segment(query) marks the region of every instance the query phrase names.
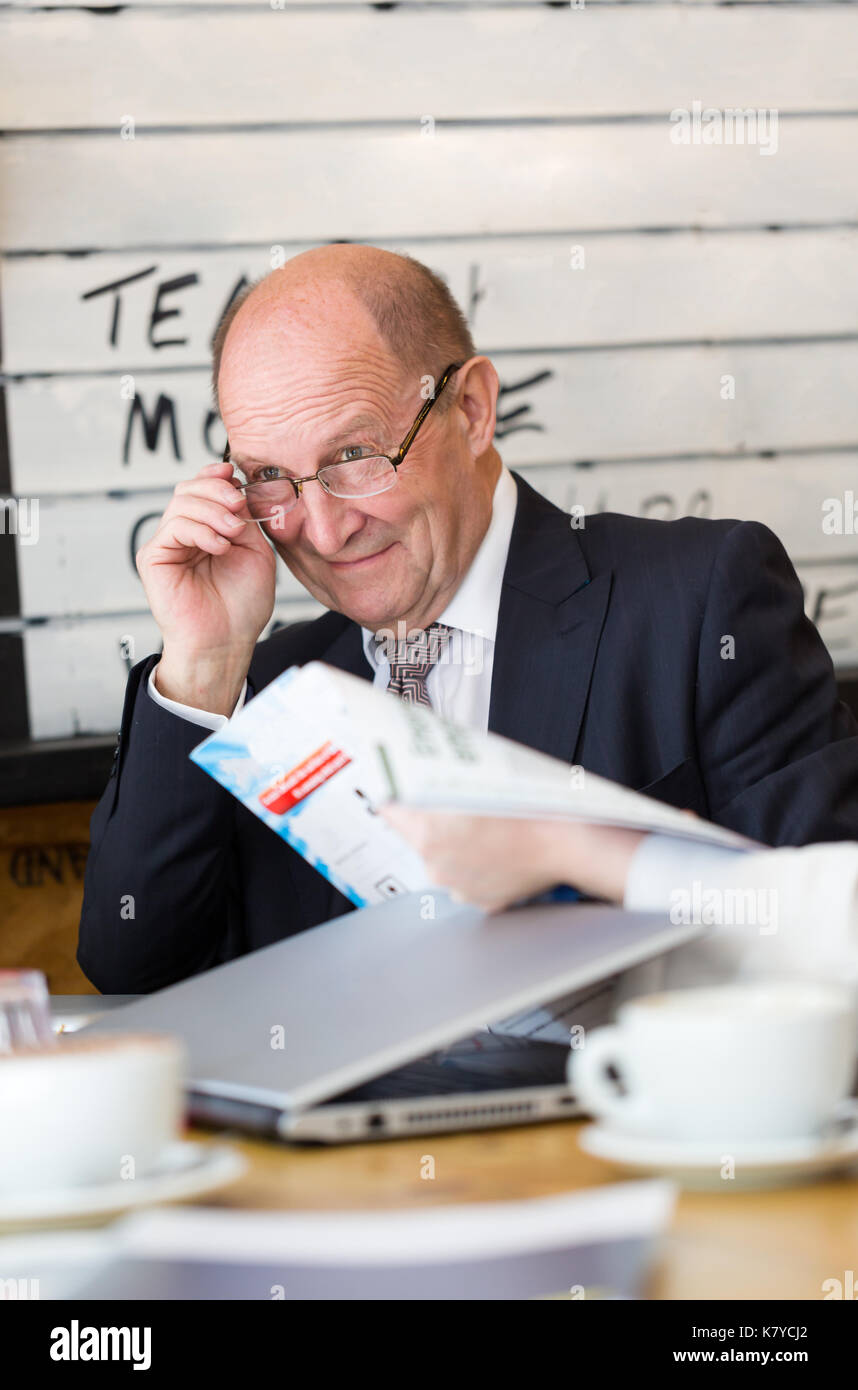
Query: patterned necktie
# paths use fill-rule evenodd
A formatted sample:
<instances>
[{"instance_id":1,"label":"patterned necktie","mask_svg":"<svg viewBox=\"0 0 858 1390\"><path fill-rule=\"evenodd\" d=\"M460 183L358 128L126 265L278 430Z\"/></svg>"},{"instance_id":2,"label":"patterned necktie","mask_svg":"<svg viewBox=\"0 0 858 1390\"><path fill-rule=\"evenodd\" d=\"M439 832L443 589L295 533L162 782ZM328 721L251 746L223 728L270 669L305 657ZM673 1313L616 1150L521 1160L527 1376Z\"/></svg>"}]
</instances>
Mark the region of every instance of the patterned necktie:
<instances>
[{"instance_id":1,"label":"patterned necktie","mask_svg":"<svg viewBox=\"0 0 858 1390\"><path fill-rule=\"evenodd\" d=\"M424 630L415 630L398 647L394 656L390 659L391 672L388 690L407 701L431 708L427 687L428 674L437 661L452 635L452 629L436 622Z\"/></svg>"}]
</instances>

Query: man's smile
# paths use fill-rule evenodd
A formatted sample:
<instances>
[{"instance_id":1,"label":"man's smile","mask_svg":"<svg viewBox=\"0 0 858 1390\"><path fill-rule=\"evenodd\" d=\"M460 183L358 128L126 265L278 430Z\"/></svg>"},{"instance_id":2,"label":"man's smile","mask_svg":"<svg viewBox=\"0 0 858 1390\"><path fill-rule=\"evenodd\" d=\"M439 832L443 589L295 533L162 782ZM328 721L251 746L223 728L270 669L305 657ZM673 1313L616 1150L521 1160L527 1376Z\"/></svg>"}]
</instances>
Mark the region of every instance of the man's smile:
<instances>
[{"instance_id":1,"label":"man's smile","mask_svg":"<svg viewBox=\"0 0 858 1390\"><path fill-rule=\"evenodd\" d=\"M340 572L353 571L370 565L389 552L397 542L391 542L387 547L372 554L352 561L328 561L329 566Z\"/></svg>"}]
</instances>

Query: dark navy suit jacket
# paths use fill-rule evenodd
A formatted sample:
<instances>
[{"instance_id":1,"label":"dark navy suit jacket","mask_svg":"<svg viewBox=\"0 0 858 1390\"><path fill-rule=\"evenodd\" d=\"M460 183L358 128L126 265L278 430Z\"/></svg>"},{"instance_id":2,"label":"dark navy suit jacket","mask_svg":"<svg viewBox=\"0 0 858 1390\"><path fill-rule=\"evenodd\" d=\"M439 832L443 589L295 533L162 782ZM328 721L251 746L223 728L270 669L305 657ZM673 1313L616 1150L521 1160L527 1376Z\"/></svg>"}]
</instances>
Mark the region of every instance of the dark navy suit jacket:
<instances>
[{"instance_id":1,"label":"dark navy suit jacket","mask_svg":"<svg viewBox=\"0 0 858 1390\"><path fill-rule=\"evenodd\" d=\"M804 615L800 585L779 540L760 523L685 519L669 523L609 514L588 516L583 529L516 475L518 503L501 593L491 690L489 729L773 845L858 838L858 725L836 694L832 664L815 629ZM86 975L102 992L149 992L348 911L352 905L250 812L188 759L205 732L154 703L146 688L156 653L130 672L112 776L93 814L77 957ZM257 645L247 679L256 692L287 668L317 659L371 680L358 624L335 612L284 628Z\"/></svg>"}]
</instances>

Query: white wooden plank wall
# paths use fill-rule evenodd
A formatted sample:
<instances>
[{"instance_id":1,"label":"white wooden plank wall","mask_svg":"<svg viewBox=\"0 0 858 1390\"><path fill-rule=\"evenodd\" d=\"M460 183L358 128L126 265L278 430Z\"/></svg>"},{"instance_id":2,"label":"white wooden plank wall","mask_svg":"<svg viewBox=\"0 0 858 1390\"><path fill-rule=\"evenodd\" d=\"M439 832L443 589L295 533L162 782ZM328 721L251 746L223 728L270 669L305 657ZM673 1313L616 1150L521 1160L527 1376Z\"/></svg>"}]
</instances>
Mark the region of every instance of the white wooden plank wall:
<instances>
[{"instance_id":1,"label":"white wooden plank wall","mask_svg":"<svg viewBox=\"0 0 858 1390\"><path fill-rule=\"evenodd\" d=\"M858 523L824 531L825 501L858 493L858 4L543 3L428 0L382 9L354 0L161 4L110 12L22 3L0 7L0 305L8 495L39 503L39 541L17 537L15 586L7 585L0 633L20 633L32 738L114 730L128 664L159 645L132 560L176 483L219 454L224 431L210 409L209 350L217 319L238 285L315 243L351 238L413 253L444 275L468 313L479 350L492 354L503 386L498 443L505 460L560 505L671 518L686 514L762 519L779 534L800 571L808 608L843 673L858 665ZM778 113L764 143L676 144L670 111L708 108ZM274 621L320 611L283 567Z\"/></svg>"}]
</instances>

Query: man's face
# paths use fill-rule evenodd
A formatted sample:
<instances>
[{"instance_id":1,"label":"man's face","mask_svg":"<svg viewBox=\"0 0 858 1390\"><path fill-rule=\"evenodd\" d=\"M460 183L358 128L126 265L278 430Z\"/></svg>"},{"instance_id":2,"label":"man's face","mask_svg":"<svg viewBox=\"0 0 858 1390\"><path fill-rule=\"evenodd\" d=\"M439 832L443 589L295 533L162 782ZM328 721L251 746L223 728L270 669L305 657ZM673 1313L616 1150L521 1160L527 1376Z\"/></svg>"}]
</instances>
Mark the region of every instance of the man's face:
<instances>
[{"instance_id":1,"label":"man's face","mask_svg":"<svg viewBox=\"0 0 858 1390\"><path fill-rule=\"evenodd\" d=\"M328 495L317 481L307 483L295 508L264 529L292 572L319 602L374 630L404 620L410 628L436 618L459 585L490 518L492 491L474 457L466 412L456 407L442 414L436 404L430 412L388 491L369 498L341 499ZM233 460L247 482L273 477L271 466L296 477L312 475L324 464L346 461L359 449L394 455L425 400L420 378L408 379L364 322L353 352L312 338L303 351L284 352L269 335L248 336L244 351L224 356L218 388ZM447 362L427 366L442 372ZM455 377L445 389L455 395Z\"/></svg>"}]
</instances>

